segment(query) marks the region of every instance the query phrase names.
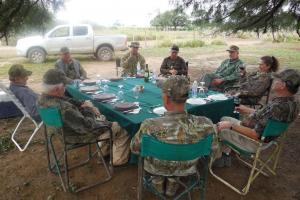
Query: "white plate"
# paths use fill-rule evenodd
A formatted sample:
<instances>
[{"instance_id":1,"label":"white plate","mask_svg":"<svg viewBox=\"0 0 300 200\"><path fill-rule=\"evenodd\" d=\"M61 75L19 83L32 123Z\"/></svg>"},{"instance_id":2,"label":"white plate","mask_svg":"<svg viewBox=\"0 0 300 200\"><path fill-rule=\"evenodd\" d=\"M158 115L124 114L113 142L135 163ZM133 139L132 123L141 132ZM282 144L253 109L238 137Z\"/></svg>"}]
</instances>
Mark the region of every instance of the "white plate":
<instances>
[{"instance_id":1,"label":"white plate","mask_svg":"<svg viewBox=\"0 0 300 200\"><path fill-rule=\"evenodd\" d=\"M214 100L220 101L221 100L227 100L228 98L223 94L216 94L214 95L209 95L208 98Z\"/></svg>"},{"instance_id":2,"label":"white plate","mask_svg":"<svg viewBox=\"0 0 300 200\"><path fill-rule=\"evenodd\" d=\"M153 111L155 114L162 115L167 111L164 107L156 107L158 108L154 108Z\"/></svg>"},{"instance_id":3,"label":"white plate","mask_svg":"<svg viewBox=\"0 0 300 200\"><path fill-rule=\"evenodd\" d=\"M195 105L201 105L206 104L206 101L202 98L189 98L187 101L188 104Z\"/></svg>"}]
</instances>

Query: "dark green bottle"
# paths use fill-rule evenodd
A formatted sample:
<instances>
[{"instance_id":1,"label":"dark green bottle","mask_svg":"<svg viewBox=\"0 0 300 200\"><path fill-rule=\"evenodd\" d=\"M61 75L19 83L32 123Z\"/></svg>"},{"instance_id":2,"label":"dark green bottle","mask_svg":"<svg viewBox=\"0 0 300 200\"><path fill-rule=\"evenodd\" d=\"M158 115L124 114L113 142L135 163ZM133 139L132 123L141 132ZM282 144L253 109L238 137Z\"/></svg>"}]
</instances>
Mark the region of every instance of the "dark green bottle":
<instances>
[{"instance_id":1,"label":"dark green bottle","mask_svg":"<svg viewBox=\"0 0 300 200\"><path fill-rule=\"evenodd\" d=\"M148 65L147 63L145 67L144 80L145 82L149 82L149 77L150 75Z\"/></svg>"}]
</instances>

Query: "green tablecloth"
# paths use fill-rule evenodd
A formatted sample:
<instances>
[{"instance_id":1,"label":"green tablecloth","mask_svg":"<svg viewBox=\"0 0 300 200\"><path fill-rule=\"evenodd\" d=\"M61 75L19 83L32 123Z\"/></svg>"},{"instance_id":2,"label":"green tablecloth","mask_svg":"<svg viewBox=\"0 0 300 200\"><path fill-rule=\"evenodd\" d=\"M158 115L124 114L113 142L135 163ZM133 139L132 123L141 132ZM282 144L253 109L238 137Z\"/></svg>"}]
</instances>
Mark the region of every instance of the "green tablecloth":
<instances>
[{"instance_id":1,"label":"green tablecloth","mask_svg":"<svg viewBox=\"0 0 300 200\"><path fill-rule=\"evenodd\" d=\"M80 92L78 89L71 85L67 86L67 91L74 99L79 100L91 100L94 104L108 120L115 121L119 123L121 127L125 128L131 137L139 130L140 125L145 119L159 117L158 115L149 112L149 110L153 109L153 106L158 105L162 106L161 90L155 85L150 82L145 83L143 79L133 78L129 78L126 80L122 80L114 82L108 82L107 85L109 86L108 93L112 93L117 94L118 90L119 90L118 85L123 84L124 97L125 101L130 102L139 102L142 108L139 114L124 114L114 109L112 105L108 103L103 103L93 100L90 95ZM194 105L186 104L186 108L187 112L192 114L197 115L205 116L209 118L215 123L219 121L222 116L232 116L234 108L233 99L229 99L222 101L216 101L212 102L202 105ZM132 88L136 85L143 85L145 89L143 93L140 93L139 98L135 100ZM215 92L209 91L208 95L217 93ZM103 82L102 85L103 88Z\"/></svg>"}]
</instances>

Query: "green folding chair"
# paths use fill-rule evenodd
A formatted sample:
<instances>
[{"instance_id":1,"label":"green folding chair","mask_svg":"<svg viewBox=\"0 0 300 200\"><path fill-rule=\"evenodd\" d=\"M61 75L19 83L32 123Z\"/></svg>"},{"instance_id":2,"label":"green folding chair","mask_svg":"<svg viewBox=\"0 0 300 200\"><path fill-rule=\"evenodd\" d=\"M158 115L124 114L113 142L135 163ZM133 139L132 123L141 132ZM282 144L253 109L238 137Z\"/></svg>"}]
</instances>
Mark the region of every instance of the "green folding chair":
<instances>
[{"instance_id":1,"label":"green folding chair","mask_svg":"<svg viewBox=\"0 0 300 200\"><path fill-rule=\"evenodd\" d=\"M245 195L249 192L250 186L257 177L261 174L265 176L276 175L276 168L278 164L278 159L282 148L283 142L286 137L286 131L288 128L289 124L273 120L270 119L267 124L261 137L260 141L254 140L241 134L241 136L247 138L247 140L252 141L256 143L258 147L256 152L249 152L244 150L225 140L220 142L229 147L235 152L238 159L239 160L251 169L250 173L245 186L241 189L234 186L230 183L224 179L214 173L212 169L213 159L211 159L210 165L209 169L211 174L217 179L236 192L242 195ZM274 139L266 143L266 139L270 140L268 139L272 138ZM268 149L271 151L264 151ZM247 161L246 159L250 160L251 162Z\"/></svg>"},{"instance_id":2,"label":"green folding chair","mask_svg":"<svg viewBox=\"0 0 300 200\"><path fill-rule=\"evenodd\" d=\"M186 161L193 160L199 158L199 161L202 161L203 167L203 175L200 176L199 170L194 174L185 178L190 178L190 182L185 183L179 179L183 177L174 177L179 184L186 189L179 194L173 199L179 199L186 195L187 195L188 199L191 199L190 191L197 187L200 188L200 198L204 200L204 194L206 185L206 181L208 172L208 162L211 151L211 147L213 138L212 134L207 135L206 137L193 144L171 144L160 141L156 139L152 136L146 134L142 136L141 146L141 150L139 158L138 173L138 199L141 200L143 192L143 187L150 191L156 195L161 199L167 199L164 195L160 194L151 184L151 174L150 174L144 170L144 157L151 157L162 160L175 161Z\"/></svg>"},{"instance_id":3,"label":"green folding chair","mask_svg":"<svg viewBox=\"0 0 300 200\"><path fill-rule=\"evenodd\" d=\"M102 129L107 129L110 133L110 138L98 140L88 143L69 143L66 141L66 137L63 131L63 123L59 109L52 107L47 108L39 108L39 113L43 121L44 125L46 144L48 167L51 172L59 175L62 185L64 191L70 191L76 193L90 188L99 185L108 181L112 178L113 169L112 162L113 158L112 155L112 132L111 128L107 126L103 126ZM69 172L74 169L83 166L89 162L91 158L95 157L97 155L99 156L99 160L103 165L105 169L107 177L104 179L92 184L75 189L72 189L70 182ZM68 161L68 152L75 149L81 148L88 146L88 159L85 161L77 164L73 166L69 166ZM98 142L103 141L109 141L110 145L110 164L107 164L103 157L101 150L99 146ZM53 137L58 135L63 145L63 150L62 155L58 156L53 143ZM55 129L55 132L48 134L47 128ZM92 153L91 147L94 143L96 147L96 151ZM63 178L62 173L65 173L65 178ZM54 161L54 165L51 161L51 157ZM60 161L63 157L64 161Z\"/></svg>"}]
</instances>

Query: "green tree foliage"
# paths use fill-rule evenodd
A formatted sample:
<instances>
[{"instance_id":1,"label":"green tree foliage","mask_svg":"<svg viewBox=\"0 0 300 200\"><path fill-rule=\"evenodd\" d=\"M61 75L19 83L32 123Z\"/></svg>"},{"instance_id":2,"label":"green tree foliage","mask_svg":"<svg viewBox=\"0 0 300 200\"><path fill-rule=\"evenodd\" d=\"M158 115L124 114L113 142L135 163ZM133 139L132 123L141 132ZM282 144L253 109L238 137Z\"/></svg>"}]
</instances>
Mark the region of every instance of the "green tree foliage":
<instances>
[{"instance_id":1,"label":"green tree foliage","mask_svg":"<svg viewBox=\"0 0 300 200\"><path fill-rule=\"evenodd\" d=\"M176 30L179 28L177 27L182 27L186 28L190 23L190 22L186 13L179 9L174 9L174 10L163 12L165 13L159 14L151 20L150 24L153 26L158 27L163 29L170 28Z\"/></svg>"},{"instance_id":2,"label":"green tree foliage","mask_svg":"<svg viewBox=\"0 0 300 200\"><path fill-rule=\"evenodd\" d=\"M256 31L259 36L260 31L264 33L269 31L273 33L281 29L295 30L300 37L300 0L173 0L172 2L181 8L193 7L193 15L195 18L196 22L205 22L221 24L220 28L224 30L232 30L234 33L240 30L245 31Z\"/></svg>"},{"instance_id":3,"label":"green tree foliage","mask_svg":"<svg viewBox=\"0 0 300 200\"><path fill-rule=\"evenodd\" d=\"M5 38L8 44L8 37L15 34L19 33L21 31L32 29L43 31L45 31L45 26L50 22L53 17L53 11L57 10L59 7L63 6L64 0L0 0L0 39Z\"/></svg>"}]
</instances>

